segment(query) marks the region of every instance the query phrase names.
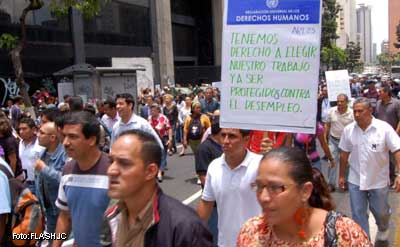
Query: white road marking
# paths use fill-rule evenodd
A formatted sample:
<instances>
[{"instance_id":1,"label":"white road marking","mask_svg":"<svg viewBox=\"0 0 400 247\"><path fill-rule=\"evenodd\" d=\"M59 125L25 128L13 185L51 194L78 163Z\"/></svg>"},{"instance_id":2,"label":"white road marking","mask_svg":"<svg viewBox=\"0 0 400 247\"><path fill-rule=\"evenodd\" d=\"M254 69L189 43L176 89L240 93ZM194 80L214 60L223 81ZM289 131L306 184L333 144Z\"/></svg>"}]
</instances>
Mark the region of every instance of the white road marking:
<instances>
[{"instance_id":1,"label":"white road marking","mask_svg":"<svg viewBox=\"0 0 400 247\"><path fill-rule=\"evenodd\" d=\"M74 242L74 239L69 239L71 240L65 241L62 245L62 247L72 247Z\"/></svg>"},{"instance_id":2,"label":"white road marking","mask_svg":"<svg viewBox=\"0 0 400 247\"><path fill-rule=\"evenodd\" d=\"M186 199L182 202L183 204L188 205L200 197L202 193L202 190L200 190L194 194Z\"/></svg>"}]
</instances>

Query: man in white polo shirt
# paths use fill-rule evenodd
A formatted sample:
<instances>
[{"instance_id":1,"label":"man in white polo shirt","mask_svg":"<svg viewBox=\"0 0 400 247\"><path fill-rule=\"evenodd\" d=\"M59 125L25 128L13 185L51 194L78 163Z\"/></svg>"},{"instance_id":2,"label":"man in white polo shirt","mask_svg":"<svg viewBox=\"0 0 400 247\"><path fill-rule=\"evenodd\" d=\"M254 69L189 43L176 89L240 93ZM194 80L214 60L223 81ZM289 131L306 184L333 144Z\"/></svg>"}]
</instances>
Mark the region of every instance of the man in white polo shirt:
<instances>
[{"instance_id":1,"label":"man in white polo shirt","mask_svg":"<svg viewBox=\"0 0 400 247\"><path fill-rule=\"evenodd\" d=\"M370 102L367 98L359 98L354 101L353 110L355 121L345 127L338 147L342 150L340 158L340 171L339 186L343 189L346 183L345 174L345 168L349 163L348 189L349 188L352 217L362 228L369 236L368 211L368 206L374 216L378 228L378 232L376 237L378 241L387 241L389 233L389 220L391 213L390 207L388 202L389 188L389 151L394 153L397 167L400 168L400 138L389 124L372 116L373 111ZM400 193L400 176L395 179L395 189Z\"/></svg>"},{"instance_id":2,"label":"man in white polo shirt","mask_svg":"<svg viewBox=\"0 0 400 247\"><path fill-rule=\"evenodd\" d=\"M326 139L329 140L329 148L334 159L334 164L339 164L339 144L341 136L345 127L354 121L353 112L348 106L348 96L345 94L339 94L337 97L337 106L331 108L328 114L326 121L324 130ZM328 180L329 186L331 191L335 191L337 184L337 176L338 166L334 167L328 166Z\"/></svg>"},{"instance_id":3,"label":"man in white polo shirt","mask_svg":"<svg viewBox=\"0 0 400 247\"><path fill-rule=\"evenodd\" d=\"M254 153L246 149L246 144L248 143L250 131L244 130L223 128L221 131L223 155L211 162L208 168L205 185L201 200L198 209L198 213L201 218L206 221L211 214L215 203L217 203L218 219L218 246L223 247L231 247L236 246L237 237L241 227L246 220L261 213L261 209L257 201L256 194L251 189L250 184L255 181L259 164L262 156Z\"/></svg>"},{"instance_id":4,"label":"man in white polo shirt","mask_svg":"<svg viewBox=\"0 0 400 247\"><path fill-rule=\"evenodd\" d=\"M39 145L37 136L36 135L37 130L36 125L33 119L29 118L22 118L19 122L18 127L18 131L21 138L19 145L19 156L21 160L23 170L27 171L26 172L25 182L26 184L33 194L38 195L36 194L35 181L34 183L35 178L34 167L35 163L44 152L45 148Z\"/></svg>"}]
</instances>

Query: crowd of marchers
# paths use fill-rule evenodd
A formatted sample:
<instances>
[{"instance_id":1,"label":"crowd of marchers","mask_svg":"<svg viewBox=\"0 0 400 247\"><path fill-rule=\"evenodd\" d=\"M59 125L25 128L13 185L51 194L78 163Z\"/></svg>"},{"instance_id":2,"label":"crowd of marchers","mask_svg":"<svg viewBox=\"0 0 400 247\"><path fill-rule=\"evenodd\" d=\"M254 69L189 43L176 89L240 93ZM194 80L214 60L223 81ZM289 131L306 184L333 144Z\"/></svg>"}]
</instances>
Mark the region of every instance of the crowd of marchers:
<instances>
[{"instance_id":1,"label":"crowd of marchers","mask_svg":"<svg viewBox=\"0 0 400 247\"><path fill-rule=\"evenodd\" d=\"M43 90L34 94L43 96L37 108L38 118L34 119L24 111L23 98L18 96L0 114L0 247L20 244L13 233L24 224L35 225L35 230L29 228L26 232L67 234L77 246L288 246L371 246L368 216L368 209L375 218L378 230L376 238L377 242L389 242L391 208L389 204L389 190L400 192L400 176L395 172L400 170L400 101L395 97L396 81L379 82L370 80L351 80L352 97L339 93L335 102L329 101L327 86L323 83L319 85L318 109L315 134L220 128L219 123L220 90L212 87L195 88L186 95L170 87L153 93L149 89L143 90L137 99L127 92L90 104L79 97L66 95L62 102L50 101ZM194 169L203 192L196 211L164 193L158 184L162 182L167 166L168 155L184 156L188 152L194 152ZM335 191L348 191L352 214L349 218L337 210L330 194ZM18 198L29 198L38 205L40 217L34 218L24 212L16 212ZM28 239L23 243L27 246L61 246L65 239ZM15 221L17 213L28 216L23 220ZM328 173L325 179L322 170L327 163ZM318 145L323 149L323 156L318 151ZM28 212L35 210L30 203ZM178 143L182 143L182 148L178 151Z\"/></svg>"}]
</instances>

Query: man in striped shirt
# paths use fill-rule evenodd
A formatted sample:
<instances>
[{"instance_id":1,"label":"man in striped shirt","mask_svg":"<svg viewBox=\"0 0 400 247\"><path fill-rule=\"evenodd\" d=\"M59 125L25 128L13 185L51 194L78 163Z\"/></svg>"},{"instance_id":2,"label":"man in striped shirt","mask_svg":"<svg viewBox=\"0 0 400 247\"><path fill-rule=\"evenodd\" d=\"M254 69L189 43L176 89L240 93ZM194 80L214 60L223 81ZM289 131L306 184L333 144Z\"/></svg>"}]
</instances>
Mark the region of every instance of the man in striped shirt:
<instances>
[{"instance_id":1,"label":"man in striped shirt","mask_svg":"<svg viewBox=\"0 0 400 247\"><path fill-rule=\"evenodd\" d=\"M60 210L56 230L57 235L60 233L68 233L72 230L74 237L77 246L87 246L94 247L101 246L100 241L100 232L104 214L109 202L109 198L107 194L108 184L107 170L110 164L109 157L98 149L100 129L99 123L95 116L87 112L76 112L66 115L63 123L62 132L65 137L63 143L67 153L73 160L65 164L61 180L56 205ZM53 241L53 247L57 247L62 245L62 240Z\"/></svg>"}]
</instances>

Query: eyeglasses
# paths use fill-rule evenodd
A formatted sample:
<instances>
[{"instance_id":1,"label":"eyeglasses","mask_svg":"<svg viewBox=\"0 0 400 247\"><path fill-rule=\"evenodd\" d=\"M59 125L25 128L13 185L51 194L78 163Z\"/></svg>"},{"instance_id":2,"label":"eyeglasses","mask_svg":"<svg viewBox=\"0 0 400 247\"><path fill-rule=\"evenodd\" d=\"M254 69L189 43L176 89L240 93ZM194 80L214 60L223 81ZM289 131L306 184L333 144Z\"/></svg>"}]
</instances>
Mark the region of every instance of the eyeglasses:
<instances>
[{"instance_id":1,"label":"eyeglasses","mask_svg":"<svg viewBox=\"0 0 400 247\"><path fill-rule=\"evenodd\" d=\"M266 184L266 185L256 182L254 182L250 184L252 190L258 193L261 193L265 187L267 190L269 195L273 197L278 195L282 193L288 189L288 187L294 185L292 184L284 185L270 184Z\"/></svg>"}]
</instances>

